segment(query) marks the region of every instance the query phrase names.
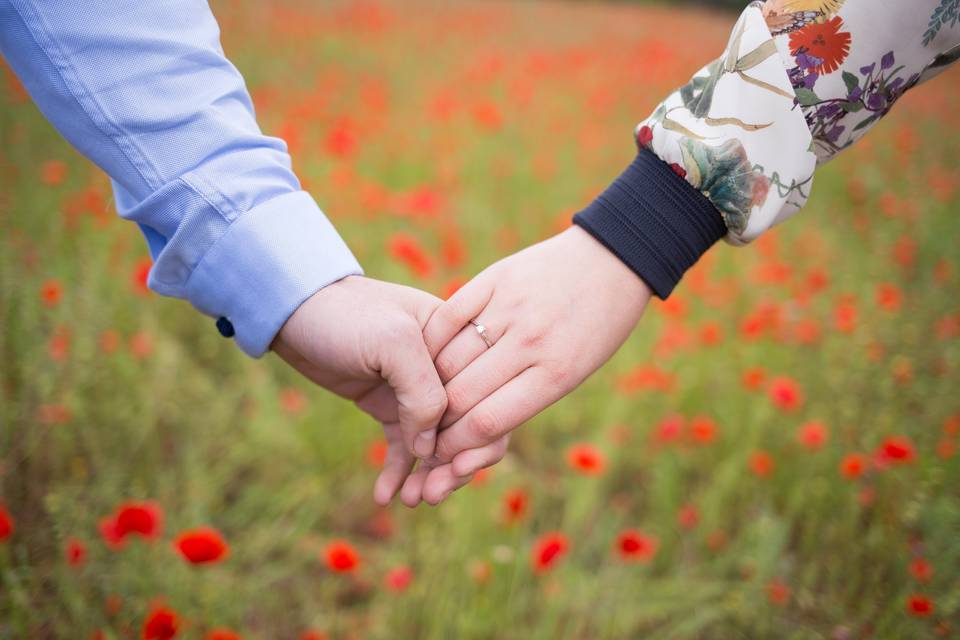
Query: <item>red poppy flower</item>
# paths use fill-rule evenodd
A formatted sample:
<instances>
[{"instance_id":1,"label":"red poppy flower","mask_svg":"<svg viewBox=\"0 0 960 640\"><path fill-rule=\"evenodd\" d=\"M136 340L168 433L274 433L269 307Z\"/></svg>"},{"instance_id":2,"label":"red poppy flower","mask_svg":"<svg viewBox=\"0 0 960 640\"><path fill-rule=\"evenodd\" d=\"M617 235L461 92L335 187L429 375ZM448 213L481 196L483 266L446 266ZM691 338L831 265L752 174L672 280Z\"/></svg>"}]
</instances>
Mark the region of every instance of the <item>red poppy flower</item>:
<instances>
[{"instance_id":1,"label":"red poppy flower","mask_svg":"<svg viewBox=\"0 0 960 640\"><path fill-rule=\"evenodd\" d=\"M62 404L55 403L53 404L43 404L38 407L37 416L37 420L42 424L46 424L51 425L68 423L72 418L72 413L69 408Z\"/></svg>"},{"instance_id":2,"label":"red poppy flower","mask_svg":"<svg viewBox=\"0 0 960 640\"><path fill-rule=\"evenodd\" d=\"M472 112L474 120L481 128L490 131L495 131L501 128L503 121L503 117L497 105L488 101L479 104L475 105Z\"/></svg>"},{"instance_id":3,"label":"red poppy flower","mask_svg":"<svg viewBox=\"0 0 960 640\"><path fill-rule=\"evenodd\" d=\"M69 353L70 349L70 333L68 329L64 327L58 327L55 332L50 338L48 344L48 352L50 357L55 361L61 361L65 360Z\"/></svg>"},{"instance_id":4,"label":"red poppy flower","mask_svg":"<svg viewBox=\"0 0 960 640\"><path fill-rule=\"evenodd\" d=\"M931 615L935 609L933 601L930 598L923 594L916 593L909 596L907 600L907 610L909 614L919 617L925 617Z\"/></svg>"},{"instance_id":5,"label":"red poppy flower","mask_svg":"<svg viewBox=\"0 0 960 640\"><path fill-rule=\"evenodd\" d=\"M50 279L45 281L41 287L41 299L46 306L51 308L58 305L62 299L63 293L63 288L61 283L58 280Z\"/></svg>"},{"instance_id":6,"label":"red poppy flower","mask_svg":"<svg viewBox=\"0 0 960 640\"><path fill-rule=\"evenodd\" d=\"M931 580L933 573L932 565L925 558L915 558L910 562L909 569L912 576L918 581L923 582L927 582Z\"/></svg>"},{"instance_id":7,"label":"red poppy flower","mask_svg":"<svg viewBox=\"0 0 960 640\"><path fill-rule=\"evenodd\" d=\"M819 74L827 74L837 70L846 58L850 51L851 33L841 31L843 20L838 16L822 23L813 22L792 33L789 40L791 53L795 56L803 52L822 61L814 70Z\"/></svg>"},{"instance_id":8,"label":"red poppy flower","mask_svg":"<svg viewBox=\"0 0 960 640\"><path fill-rule=\"evenodd\" d=\"M630 562L649 562L655 554L658 546L658 541L656 537L645 534L637 530L629 529L620 533L616 539L615 550L620 557L625 561Z\"/></svg>"},{"instance_id":9,"label":"red poppy flower","mask_svg":"<svg viewBox=\"0 0 960 640\"><path fill-rule=\"evenodd\" d=\"M568 449L567 456L568 463L572 469L584 475L597 475L603 472L605 465L605 458L601 452L593 445L585 443L581 443L572 446Z\"/></svg>"},{"instance_id":10,"label":"red poppy flower","mask_svg":"<svg viewBox=\"0 0 960 640\"><path fill-rule=\"evenodd\" d=\"M720 343L723 338L723 332L719 324L715 322L709 321L701 325L699 338L701 343L706 346L714 346Z\"/></svg>"},{"instance_id":11,"label":"red poppy flower","mask_svg":"<svg viewBox=\"0 0 960 640\"><path fill-rule=\"evenodd\" d=\"M741 381L744 387L749 390L756 390L762 387L766 379L766 373L764 369L760 367L751 367L742 373Z\"/></svg>"},{"instance_id":12,"label":"red poppy flower","mask_svg":"<svg viewBox=\"0 0 960 640\"><path fill-rule=\"evenodd\" d=\"M137 535L149 540L154 540L160 535L162 524L162 513L159 507L155 502L150 501L136 502L132 501L122 503L113 515L101 519L99 526L100 531L105 541L113 548L118 548L124 544L127 537L131 535Z\"/></svg>"},{"instance_id":13,"label":"red poppy flower","mask_svg":"<svg viewBox=\"0 0 960 640\"><path fill-rule=\"evenodd\" d=\"M468 280L461 276L455 276L446 282L441 289L439 294L442 299L447 300L468 282Z\"/></svg>"},{"instance_id":14,"label":"red poppy flower","mask_svg":"<svg viewBox=\"0 0 960 640\"><path fill-rule=\"evenodd\" d=\"M836 303L834 310L834 324L836 329L843 333L852 333L856 327L857 317L857 309L853 300L848 298L843 298Z\"/></svg>"},{"instance_id":15,"label":"red poppy flower","mask_svg":"<svg viewBox=\"0 0 960 640\"><path fill-rule=\"evenodd\" d=\"M299 640L328 640L328 636L326 633L316 630L307 630L302 633Z\"/></svg>"},{"instance_id":16,"label":"red poppy flower","mask_svg":"<svg viewBox=\"0 0 960 640\"><path fill-rule=\"evenodd\" d=\"M153 264L151 258L141 258L136 263L133 270L132 280L132 284L135 292L142 295L147 295L151 292L148 287L148 282L149 274Z\"/></svg>"},{"instance_id":17,"label":"red poppy flower","mask_svg":"<svg viewBox=\"0 0 960 640\"><path fill-rule=\"evenodd\" d=\"M518 488L507 491L503 498L503 505L504 519L509 523L513 523L523 519L527 512L529 503L529 497L526 491Z\"/></svg>"},{"instance_id":18,"label":"red poppy flower","mask_svg":"<svg viewBox=\"0 0 960 640\"><path fill-rule=\"evenodd\" d=\"M345 541L339 540L335 540L328 544L325 550L325 556L327 567L332 571L339 573L346 573L355 571L359 567L360 561L360 557L354 547Z\"/></svg>"},{"instance_id":19,"label":"red poppy flower","mask_svg":"<svg viewBox=\"0 0 960 640\"><path fill-rule=\"evenodd\" d=\"M178 615L173 610L163 606L156 606L148 614L143 626L142 637L143 640L169 640L175 637L177 633L179 625Z\"/></svg>"},{"instance_id":20,"label":"red poppy flower","mask_svg":"<svg viewBox=\"0 0 960 640\"><path fill-rule=\"evenodd\" d=\"M904 436L890 436L884 440L879 449L878 456L883 462L894 464L905 464L913 461L915 457L915 449L911 440Z\"/></svg>"},{"instance_id":21,"label":"red poppy flower","mask_svg":"<svg viewBox=\"0 0 960 640\"><path fill-rule=\"evenodd\" d=\"M241 636L237 633L229 629L223 628L217 628L208 632L204 640L241 640Z\"/></svg>"},{"instance_id":22,"label":"red poppy flower","mask_svg":"<svg viewBox=\"0 0 960 640\"><path fill-rule=\"evenodd\" d=\"M473 478L470 482L470 486L482 486L487 483L495 471L495 469L491 467L487 467L479 470L474 474Z\"/></svg>"},{"instance_id":23,"label":"red poppy flower","mask_svg":"<svg viewBox=\"0 0 960 640\"><path fill-rule=\"evenodd\" d=\"M726 544L728 539L726 533L722 530L717 529L711 532L707 539L707 546L712 550L717 551L723 548Z\"/></svg>"},{"instance_id":24,"label":"red poppy flower","mask_svg":"<svg viewBox=\"0 0 960 640\"><path fill-rule=\"evenodd\" d=\"M441 253L445 266L454 269L460 266L465 262L467 249L463 238L459 230L451 226L447 226L442 233L441 246Z\"/></svg>"},{"instance_id":25,"label":"red poppy flower","mask_svg":"<svg viewBox=\"0 0 960 640\"><path fill-rule=\"evenodd\" d=\"M100 347L103 352L107 354L112 354L119 348L120 340L120 335L116 330L108 329L101 333L99 341Z\"/></svg>"},{"instance_id":26,"label":"red poppy flower","mask_svg":"<svg viewBox=\"0 0 960 640\"><path fill-rule=\"evenodd\" d=\"M60 160L51 160L44 162L41 166L41 182L48 186L58 186L64 181L67 171L67 167L66 163Z\"/></svg>"},{"instance_id":27,"label":"red poppy flower","mask_svg":"<svg viewBox=\"0 0 960 640\"><path fill-rule=\"evenodd\" d=\"M551 532L543 535L534 543L531 556L531 560L534 571L538 573L543 573L550 570L567 552L569 548L569 540L562 532Z\"/></svg>"},{"instance_id":28,"label":"red poppy flower","mask_svg":"<svg viewBox=\"0 0 960 640\"><path fill-rule=\"evenodd\" d=\"M85 544L80 540L72 537L67 543L65 547L65 557L68 564L73 567L80 567L85 563L87 555L87 549Z\"/></svg>"},{"instance_id":29,"label":"red poppy flower","mask_svg":"<svg viewBox=\"0 0 960 640\"><path fill-rule=\"evenodd\" d=\"M664 391L671 391L676 381L676 375L654 366L640 366L620 377L617 382L617 388L620 393L629 394L641 390L650 389Z\"/></svg>"},{"instance_id":30,"label":"red poppy flower","mask_svg":"<svg viewBox=\"0 0 960 640\"><path fill-rule=\"evenodd\" d=\"M801 388L797 382L790 378L786 377L779 377L771 380L768 389L769 396L771 400L777 407L786 412L791 412L799 408L803 401L803 393Z\"/></svg>"},{"instance_id":31,"label":"red poppy flower","mask_svg":"<svg viewBox=\"0 0 960 640\"><path fill-rule=\"evenodd\" d=\"M123 600L120 595L112 594L106 597L104 603L104 609L108 616L115 616L119 614L123 607Z\"/></svg>"},{"instance_id":32,"label":"red poppy flower","mask_svg":"<svg viewBox=\"0 0 960 640\"><path fill-rule=\"evenodd\" d=\"M193 564L208 564L217 562L226 558L229 554L229 547L219 531L210 527L200 527L195 529L184 531L179 534L174 542L176 548L185 560Z\"/></svg>"},{"instance_id":33,"label":"red poppy flower","mask_svg":"<svg viewBox=\"0 0 960 640\"><path fill-rule=\"evenodd\" d=\"M808 272L805 279L806 285L808 289L812 294L823 290L829 285L830 279L828 273L822 268L815 267Z\"/></svg>"},{"instance_id":34,"label":"red poppy flower","mask_svg":"<svg viewBox=\"0 0 960 640\"><path fill-rule=\"evenodd\" d=\"M329 154L338 158L346 158L352 155L356 151L358 140L352 124L346 120L342 120L333 127L328 133L324 143L324 148Z\"/></svg>"},{"instance_id":35,"label":"red poppy flower","mask_svg":"<svg viewBox=\"0 0 960 640\"><path fill-rule=\"evenodd\" d=\"M711 418L700 416L691 420L689 428L690 436L695 443L702 444L709 444L715 439L717 431L716 423Z\"/></svg>"},{"instance_id":36,"label":"red poppy flower","mask_svg":"<svg viewBox=\"0 0 960 640\"><path fill-rule=\"evenodd\" d=\"M860 453L850 453L844 457L840 464L840 471L843 476L849 479L856 479L863 475L867 468L868 462L867 457Z\"/></svg>"},{"instance_id":37,"label":"red poppy flower","mask_svg":"<svg viewBox=\"0 0 960 640\"><path fill-rule=\"evenodd\" d=\"M700 516L698 508L692 504L689 504L682 506L677 515L678 524L685 529L693 529L699 522Z\"/></svg>"},{"instance_id":38,"label":"red poppy flower","mask_svg":"<svg viewBox=\"0 0 960 640\"><path fill-rule=\"evenodd\" d=\"M431 276L434 271L433 262L418 240L409 234L398 233L393 235L389 241L388 246L389 254L395 259L403 263L417 276L423 278Z\"/></svg>"},{"instance_id":39,"label":"red poppy flower","mask_svg":"<svg viewBox=\"0 0 960 640\"><path fill-rule=\"evenodd\" d=\"M653 437L656 442L663 444L674 442L681 437L684 425L684 417L677 415L672 415L664 418L658 423L653 433Z\"/></svg>"},{"instance_id":40,"label":"red poppy flower","mask_svg":"<svg viewBox=\"0 0 960 640\"><path fill-rule=\"evenodd\" d=\"M486 584L491 579L493 572L491 564L485 560L473 560L468 567L468 574L475 583L480 584Z\"/></svg>"},{"instance_id":41,"label":"red poppy flower","mask_svg":"<svg viewBox=\"0 0 960 640\"><path fill-rule=\"evenodd\" d=\"M791 592L790 588L782 582L778 580L773 580L767 586L767 594L771 603L778 605L784 605L789 599Z\"/></svg>"},{"instance_id":42,"label":"red poppy flower","mask_svg":"<svg viewBox=\"0 0 960 640\"><path fill-rule=\"evenodd\" d=\"M898 238L894 245L893 256L898 265L904 268L909 268L915 263L917 251L917 241L908 235L903 235Z\"/></svg>"},{"instance_id":43,"label":"red poppy flower","mask_svg":"<svg viewBox=\"0 0 960 640\"><path fill-rule=\"evenodd\" d=\"M949 417L944 421L943 430L946 435L960 435L960 414L956 414Z\"/></svg>"},{"instance_id":44,"label":"red poppy flower","mask_svg":"<svg viewBox=\"0 0 960 640\"><path fill-rule=\"evenodd\" d=\"M384 581L385 586L390 590L396 592L404 592L409 586L413 579L413 572L411 568L404 565L392 568L386 575Z\"/></svg>"},{"instance_id":45,"label":"red poppy flower","mask_svg":"<svg viewBox=\"0 0 960 640\"><path fill-rule=\"evenodd\" d=\"M816 421L812 421L800 426L797 433L797 438L799 443L806 448L810 450L818 450L829 440L829 430L822 422Z\"/></svg>"},{"instance_id":46,"label":"red poppy flower","mask_svg":"<svg viewBox=\"0 0 960 640\"><path fill-rule=\"evenodd\" d=\"M2 504L0 504L0 542L6 541L13 533L15 529L13 518Z\"/></svg>"},{"instance_id":47,"label":"red poppy flower","mask_svg":"<svg viewBox=\"0 0 960 640\"><path fill-rule=\"evenodd\" d=\"M900 309L902 302L902 294L899 288L892 284L888 283L880 283L876 289L876 302L881 308L887 311L896 311Z\"/></svg>"},{"instance_id":48,"label":"red poppy flower","mask_svg":"<svg viewBox=\"0 0 960 640\"><path fill-rule=\"evenodd\" d=\"M775 463L773 457L766 451L761 450L753 453L749 460L749 466L752 472L760 478L764 478L770 475L775 470Z\"/></svg>"},{"instance_id":49,"label":"red poppy flower","mask_svg":"<svg viewBox=\"0 0 960 640\"><path fill-rule=\"evenodd\" d=\"M119 535L116 528L116 520L115 516L107 516L99 520L98 529L105 543L112 549L120 549L125 543L124 538Z\"/></svg>"},{"instance_id":50,"label":"red poppy flower","mask_svg":"<svg viewBox=\"0 0 960 640\"><path fill-rule=\"evenodd\" d=\"M943 438L938 443L936 449L937 455L942 459L946 460L952 458L956 453L957 447L955 442L948 438Z\"/></svg>"},{"instance_id":51,"label":"red poppy flower","mask_svg":"<svg viewBox=\"0 0 960 640\"><path fill-rule=\"evenodd\" d=\"M132 355L139 359L143 359L149 356L153 351L154 344L153 339L150 333L145 331L138 331L131 335L129 339L129 348Z\"/></svg>"},{"instance_id":52,"label":"red poppy flower","mask_svg":"<svg viewBox=\"0 0 960 640\"><path fill-rule=\"evenodd\" d=\"M385 439L380 438L380 439L375 440L368 445L366 455L367 462L374 468L382 468L385 462L388 448L388 445Z\"/></svg>"},{"instance_id":53,"label":"red poppy flower","mask_svg":"<svg viewBox=\"0 0 960 640\"><path fill-rule=\"evenodd\" d=\"M282 389L279 396L280 407L287 415L294 416L301 414L306 409L307 403L307 399L304 393L298 388L291 387Z\"/></svg>"},{"instance_id":54,"label":"red poppy flower","mask_svg":"<svg viewBox=\"0 0 960 640\"><path fill-rule=\"evenodd\" d=\"M396 202L398 213L416 218L435 218L444 210L445 202L442 192L432 186L421 186L398 195ZM456 252L457 248L444 246L444 258L452 257L456 259L456 255L446 256L446 250L451 249ZM453 231L451 227L447 232L448 235L444 237L445 243L449 238L449 234ZM455 243L459 238L454 234L452 238ZM462 245L459 249L463 249Z\"/></svg>"},{"instance_id":55,"label":"red poppy flower","mask_svg":"<svg viewBox=\"0 0 960 640\"><path fill-rule=\"evenodd\" d=\"M147 538L154 538L160 535L162 515L159 506L154 502L128 502L121 505L116 515L116 525L117 533L122 537L132 534L138 534Z\"/></svg>"},{"instance_id":56,"label":"red poppy flower","mask_svg":"<svg viewBox=\"0 0 960 640\"><path fill-rule=\"evenodd\" d=\"M816 319L810 318L806 318L797 321L793 328L795 340L800 344L814 344L819 340L821 333L821 325Z\"/></svg>"}]
</instances>

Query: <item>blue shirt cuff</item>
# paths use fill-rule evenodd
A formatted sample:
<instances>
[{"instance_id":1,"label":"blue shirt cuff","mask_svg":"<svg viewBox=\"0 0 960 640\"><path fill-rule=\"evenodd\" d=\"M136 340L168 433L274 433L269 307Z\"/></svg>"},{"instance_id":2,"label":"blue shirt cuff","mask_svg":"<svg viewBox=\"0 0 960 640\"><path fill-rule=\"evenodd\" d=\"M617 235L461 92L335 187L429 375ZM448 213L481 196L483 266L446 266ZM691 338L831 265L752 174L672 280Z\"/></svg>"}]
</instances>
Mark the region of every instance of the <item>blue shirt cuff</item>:
<instances>
[{"instance_id":1,"label":"blue shirt cuff","mask_svg":"<svg viewBox=\"0 0 960 640\"><path fill-rule=\"evenodd\" d=\"M193 271L186 285L186 296L197 309L214 317L225 317L233 327L237 343L244 352L253 357L259 357L267 351L274 337L293 312L308 298L323 287L347 276L363 274L358 262L311 196L304 191L281 195L257 206L240 216L209 249Z\"/></svg>"}]
</instances>

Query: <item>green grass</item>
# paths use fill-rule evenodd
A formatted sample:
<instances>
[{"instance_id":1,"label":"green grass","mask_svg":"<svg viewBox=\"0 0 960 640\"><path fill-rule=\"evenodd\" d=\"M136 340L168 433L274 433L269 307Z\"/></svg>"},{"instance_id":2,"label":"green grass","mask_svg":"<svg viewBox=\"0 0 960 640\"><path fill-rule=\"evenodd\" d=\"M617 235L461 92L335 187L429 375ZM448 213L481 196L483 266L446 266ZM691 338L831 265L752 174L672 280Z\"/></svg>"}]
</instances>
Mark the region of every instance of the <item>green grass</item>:
<instances>
[{"instance_id":1,"label":"green grass","mask_svg":"<svg viewBox=\"0 0 960 640\"><path fill-rule=\"evenodd\" d=\"M950 418L960 414L956 243L960 202L960 97L953 72L911 93L864 142L820 171L810 205L801 215L746 250L719 245L680 286L670 305L654 305L620 353L581 388L519 430L503 464L437 509L375 508L368 448L379 438L375 424L350 406L307 384L273 357L250 361L186 303L139 292L134 273L147 251L135 227L114 217L106 178L68 147L10 82L0 95L0 466L0 498L17 529L0 547L0 638L137 638L150 604L161 598L185 620L179 638L202 638L214 625L232 627L245 638L298 638L308 627L338 638L576 638L923 638L956 633L960 616L960 462ZM248 79L264 130L290 138L298 172L373 276L440 292L507 253L555 232L631 159L631 127L723 45L731 22L709 13L597 4L419 2L378 5L218 3L226 50ZM165 514L161 538L112 551L98 534L97 522L126 500L156 499ZM202 525L216 526L232 547L228 560L202 569L183 563L170 543L178 531ZM744 388L742 374L753 366L798 381L805 399L795 412L782 412L761 389ZM656 442L659 423L672 415L714 419L717 435L709 444ZM386 251L391 236L413 234L435 265L431 276L417 277ZM627 564L612 550L616 536L625 528L638 528L660 542L650 563ZM561 530L571 549L546 573L533 571L529 554L539 535ZM330 539L347 539L361 554L361 567L348 575L328 572L322 554ZM912 463L877 469L870 461L886 437L907 436L916 450ZM607 458L602 474L586 477L569 468L565 451L579 442L594 444ZM675 376L668 390L623 391L625 375L651 365ZM503 494L518 487L530 497L529 511L513 525L503 521ZM826 424L830 439L816 452L799 445L796 430L813 419ZM742 336L743 324L765 304L777 319L756 340ZM332 129L344 126L357 138L354 152L339 158L325 144ZM414 580L402 594L383 587L384 574L400 564L413 568ZM418 188L436 195L437 211L413 216L406 203ZM866 454L869 470L851 481L838 470L850 452ZM758 449L770 452L776 467L765 479L751 473L748 460ZM892 283L903 295L898 310L877 306L877 284ZM849 298L859 314L851 332L836 329L837 306ZM935 602L932 616L910 616L906 599L918 592ZM63 548L75 537L89 550L83 567L69 566ZM45 185L42 167L51 160L66 163L65 178ZM59 304L44 305L40 290L50 279L63 285ZM921 583L908 570L916 557L930 561L934 575ZM678 524L678 510L693 504L700 518L691 529ZM464 262L443 259L452 236L466 247ZM805 296L813 272L828 276L824 289ZM699 340L707 322L721 330L717 345ZM68 335L63 357L51 353L51 338ZM770 600L772 582L789 588L783 603ZM797 327L819 328L809 344L797 339ZM698 47L676 47L675 33L688 33ZM116 332L118 347L104 351L103 332ZM290 406L290 389L302 391L305 407ZM492 104L502 122L484 116Z\"/></svg>"}]
</instances>

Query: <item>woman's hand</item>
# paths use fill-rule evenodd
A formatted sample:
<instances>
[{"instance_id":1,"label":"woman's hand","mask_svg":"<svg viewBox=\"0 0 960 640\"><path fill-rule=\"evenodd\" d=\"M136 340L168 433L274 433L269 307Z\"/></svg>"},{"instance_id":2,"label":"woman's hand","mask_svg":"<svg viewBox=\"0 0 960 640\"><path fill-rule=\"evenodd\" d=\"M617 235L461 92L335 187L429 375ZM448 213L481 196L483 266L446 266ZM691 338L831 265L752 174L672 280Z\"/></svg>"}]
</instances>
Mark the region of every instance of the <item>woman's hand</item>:
<instances>
[{"instance_id":1,"label":"woman's hand","mask_svg":"<svg viewBox=\"0 0 960 640\"><path fill-rule=\"evenodd\" d=\"M435 456L408 477L401 490L401 501L413 507L422 499L436 505L480 469L496 463L503 457L511 431L575 388L616 352L639 320L652 294L646 284L605 247L578 226L572 228L490 266L467 284L434 312L424 329L424 338L447 393L447 407L441 421ZM470 321L483 325L493 346L489 348Z\"/></svg>"}]
</instances>

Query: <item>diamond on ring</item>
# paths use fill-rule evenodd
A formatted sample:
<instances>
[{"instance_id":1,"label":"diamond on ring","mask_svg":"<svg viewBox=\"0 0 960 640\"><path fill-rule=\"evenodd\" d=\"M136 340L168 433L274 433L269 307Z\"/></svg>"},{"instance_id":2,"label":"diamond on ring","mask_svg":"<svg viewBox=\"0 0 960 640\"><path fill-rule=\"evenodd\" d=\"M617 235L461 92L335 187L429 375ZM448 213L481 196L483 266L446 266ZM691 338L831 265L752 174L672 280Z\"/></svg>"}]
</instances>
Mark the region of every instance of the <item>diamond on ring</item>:
<instances>
[{"instance_id":1,"label":"diamond on ring","mask_svg":"<svg viewBox=\"0 0 960 640\"><path fill-rule=\"evenodd\" d=\"M478 334L482 339L488 348L492 347L494 343L487 333L487 328L483 324L479 323L475 320L471 320L470 322L475 328Z\"/></svg>"}]
</instances>

